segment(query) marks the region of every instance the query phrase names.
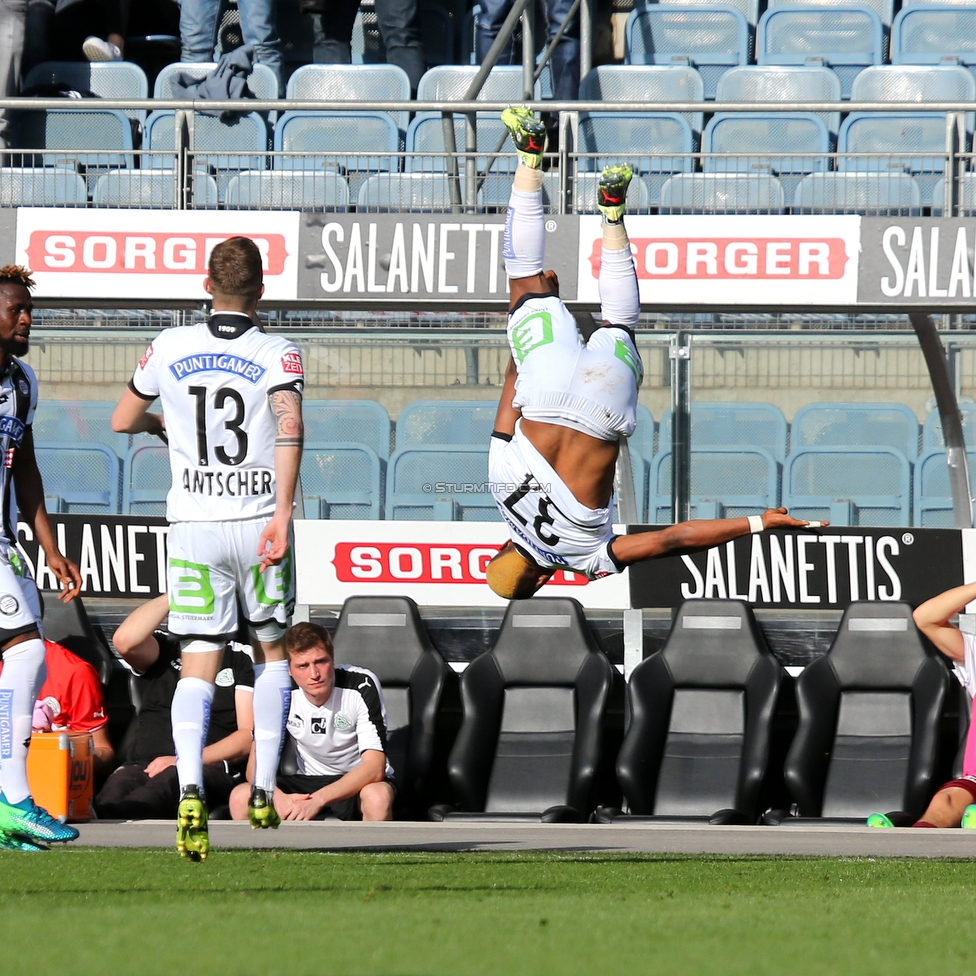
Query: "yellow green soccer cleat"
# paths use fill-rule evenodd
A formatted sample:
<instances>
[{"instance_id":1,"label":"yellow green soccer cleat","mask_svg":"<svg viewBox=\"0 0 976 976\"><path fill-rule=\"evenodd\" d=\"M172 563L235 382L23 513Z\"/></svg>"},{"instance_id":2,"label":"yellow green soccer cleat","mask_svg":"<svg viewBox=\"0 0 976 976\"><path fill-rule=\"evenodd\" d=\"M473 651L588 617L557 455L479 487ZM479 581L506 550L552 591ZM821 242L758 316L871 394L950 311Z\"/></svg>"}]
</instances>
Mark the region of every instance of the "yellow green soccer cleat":
<instances>
[{"instance_id":1,"label":"yellow green soccer cleat","mask_svg":"<svg viewBox=\"0 0 976 976\"><path fill-rule=\"evenodd\" d=\"M876 828L893 828L894 826L891 820L883 813L874 813L869 816L866 821L866 826Z\"/></svg>"},{"instance_id":2,"label":"yellow green soccer cleat","mask_svg":"<svg viewBox=\"0 0 976 976\"><path fill-rule=\"evenodd\" d=\"M36 804L30 796L18 803L10 803L0 792L0 833L37 846L52 843L63 843L77 839L79 833L76 828L62 823Z\"/></svg>"},{"instance_id":3,"label":"yellow green soccer cleat","mask_svg":"<svg viewBox=\"0 0 976 976\"><path fill-rule=\"evenodd\" d=\"M627 190L633 177L633 169L628 165L623 165L605 167L601 174L598 185L598 208L608 222L613 223L619 223L624 216Z\"/></svg>"},{"instance_id":4,"label":"yellow green soccer cleat","mask_svg":"<svg viewBox=\"0 0 976 976\"><path fill-rule=\"evenodd\" d=\"M253 829L266 828L277 829L281 822L273 803L273 797L264 789L253 787L250 796L248 808L248 819Z\"/></svg>"},{"instance_id":5,"label":"yellow green soccer cleat","mask_svg":"<svg viewBox=\"0 0 976 976\"><path fill-rule=\"evenodd\" d=\"M195 862L205 860L209 854L208 813L204 802L196 785L188 785L183 789L178 809L176 847L181 856Z\"/></svg>"},{"instance_id":6,"label":"yellow green soccer cleat","mask_svg":"<svg viewBox=\"0 0 976 976\"><path fill-rule=\"evenodd\" d=\"M50 850L47 845L39 844L11 834L0 832L0 850L5 850L27 852L36 852Z\"/></svg>"},{"instance_id":7,"label":"yellow green soccer cleat","mask_svg":"<svg viewBox=\"0 0 976 976\"><path fill-rule=\"evenodd\" d=\"M976 804L970 804L964 811L960 826L963 828L972 829L976 829Z\"/></svg>"},{"instance_id":8,"label":"yellow green soccer cleat","mask_svg":"<svg viewBox=\"0 0 976 976\"><path fill-rule=\"evenodd\" d=\"M520 161L529 168L539 168L542 163L542 158L546 145L546 131L544 123L535 117L534 113L523 106L511 106L502 112L500 118L509 131Z\"/></svg>"}]
</instances>

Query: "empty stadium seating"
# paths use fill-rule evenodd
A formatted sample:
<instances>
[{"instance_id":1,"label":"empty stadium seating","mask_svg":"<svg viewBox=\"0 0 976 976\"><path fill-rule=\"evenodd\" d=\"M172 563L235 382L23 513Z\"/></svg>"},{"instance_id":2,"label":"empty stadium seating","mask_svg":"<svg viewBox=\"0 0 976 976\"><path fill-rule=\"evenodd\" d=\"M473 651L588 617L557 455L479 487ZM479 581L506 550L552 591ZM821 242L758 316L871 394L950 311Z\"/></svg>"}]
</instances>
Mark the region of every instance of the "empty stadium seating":
<instances>
[{"instance_id":1,"label":"empty stadium seating","mask_svg":"<svg viewBox=\"0 0 976 976\"><path fill-rule=\"evenodd\" d=\"M161 516L165 514L167 493L171 484L171 475L168 448L155 444L136 444L128 453L124 461L121 514Z\"/></svg>"},{"instance_id":2,"label":"empty stadium seating","mask_svg":"<svg viewBox=\"0 0 976 976\"><path fill-rule=\"evenodd\" d=\"M370 400L321 400L305 399L302 408L306 439L310 442L354 442L367 446L384 462L389 456L391 445L391 423L388 413L382 405Z\"/></svg>"},{"instance_id":3,"label":"empty stadium seating","mask_svg":"<svg viewBox=\"0 0 976 976\"><path fill-rule=\"evenodd\" d=\"M660 112L668 102L687 103L704 100L704 88L701 76L694 68L684 65L631 65L603 65L595 67L580 82L580 99L584 101L625 101L642 102ZM694 132L700 132L703 124L703 113L687 113L686 117Z\"/></svg>"},{"instance_id":4,"label":"empty stadium seating","mask_svg":"<svg viewBox=\"0 0 976 976\"><path fill-rule=\"evenodd\" d=\"M35 443L35 453L44 484L45 500L49 512L83 514L117 514L119 509L119 460L113 451L104 445L92 443L80 445L74 442L39 442Z\"/></svg>"},{"instance_id":5,"label":"empty stadium seating","mask_svg":"<svg viewBox=\"0 0 976 976\"><path fill-rule=\"evenodd\" d=\"M893 21L891 35L891 62L898 65L960 63L972 71L976 66L976 6L946 3L942 4L919 4L903 7Z\"/></svg>"},{"instance_id":6,"label":"empty stadium seating","mask_svg":"<svg viewBox=\"0 0 976 976\"><path fill-rule=\"evenodd\" d=\"M856 213L875 216L919 216L921 207L921 191L918 182L908 174L901 172L826 172L811 174L803 178L798 185L793 199L793 211L800 213Z\"/></svg>"},{"instance_id":7,"label":"empty stadium seating","mask_svg":"<svg viewBox=\"0 0 976 976\"><path fill-rule=\"evenodd\" d=\"M395 520L414 519L424 520L500 521L501 517L488 488L488 446L471 447L463 445L425 445L421 447L406 447L396 451L391 457L388 465L386 487L386 518Z\"/></svg>"},{"instance_id":8,"label":"empty stadium seating","mask_svg":"<svg viewBox=\"0 0 976 976\"><path fill-rule=\"evenodd\" d=\"M297 69L289 79L286 90L286 98L331 101L410 101L410 82L404 70L393 64L345 65L307 64ZM407 112L395 114L396 124L401 129L405 129L407 124Z\"/></svg>"},{"instance_id":9,"label":"empty stadium seating","mask_svg":"<svg viewBox=\"0 0 976 976\"><path fill-rule=\"evenodd\" d=\"M119 99L143 99L148 97L148 81L145 73L139 65L129 62L55 62L49 61L36 64L21 81L20 90L25 92L37 86L61 85L82 93L90 92L97 97ZM146 115L145 110L127 110L125 114L131 118L143 121Z\"/></svg>"},{"instance_id":10,"label":"empty stadium seating","mask_svg":"<svg viewBox=\"0 0 976 976\"><path fill-rule=\"evenodd\" d=\"M913 480L914 488L914 525L926 528L950 528L955 526L947 460L944 448L933 448L922 452L916 461ZM967 461L971 480L976 474L976 452L967 451Z\"/></svg>"},{"instance_id":11,"label":"empty stadium seating","mask_svg":"<svg viewBox=\"0 0 976 976\"><path fill-rule=\"evenodd\" d=\"M785 459L787 451L787 422L782 412L772 404L740 402L719 403L693 402L691 409L691 439L695 448L741 444L762 448L780 463ZM662 450L669 448L671 441L671 409L662 416L660 437Z\"/></svg>"},{"instance_id":12,"label":"empty stadium seating","mask_svg":"<svg viewBox=\"0 0 976 976\"><path fill-rule=\"evenodd\" d=\"M90 172L111 167L134 167L134 146L132 124L127 116L119 111L86 107L80 110L52 109L20 112L15 123L15 148L22 150L46 150L42 153L23 154L23 162L31 161L48 166L76 166L81 162Z\"/></svg>"},{"instance_id":13,"label":"empty stadium seating","mask_svg":"<svg viewBox=\"0 0 976 976\"><path fill-rule=\"evenodd\" d=\"M825 402L808 404L796 412L791 427L791 444L793 451L805 447L828 446L885 446L899 451L912 462L918 453L918 423L914 413L901 403L833 403Z\"/></svg>"},{"instance_id":14,"label":"empty stadium seating","mask_svg":"<svg viewBox=\"0 0 976 976\"><path fill-rule=\"evenodd\" d=\"M129 434L116 434L111 430L110 419L116 403L109 401L81 400L77 401L45 399L41 398L35 411L32 428L35 441L89 443L104 444L122 458L129 449L131 440Z\"/></svg>"},{"instance_id":15,"label":"empty stadium seating","mask_svg":"<svg viewBox=\"0 0 976 976\"><path fill-rule=\"evenodd\" d=\"M497 401L440 401L419 401L409 404L398 416L396 431L396 446L398 450L413 445L438 444L474 445L483 450L488 445L498 406Z\"/></svg>"},{"instance_id":16,"label":"empty stadium seating","mask_svg":"<svg viewBox=\"0 0 976 976\"><path fill-rule=\"evenodd\" d=\"M179 187L175 170L142 168L138 170L113 170L99 177L95 185L92 202L94 206L172 209L177 207ZM219 204L216 179L205 172L195 172L192 179L191 203L194 209L208 208L215 209ZM3 174L0 170L0 185L2 185Z\"/></svg>"},{"instance_id":17,"label":"empty stadium seating","mask_svg":"<svg viewBox=\"0 0 976 976\"><path fill-rule=\"evenodd\" d=\"M328 211L335 212L348 210L349 205L349 185L344 177L335 172L305 172L297 170L273 170L269 171L244 171L228 181L225 203L226 209Z\"/></svg>"},{"instance_id":18,"label":"empty stadium seating","mask_svg":"<svg viewBox=\"0 0 976 976\"><path fill-rule=\"evenodd\" d=\"M938 447L944 447L945 442L943 433L941 420L938 410L933 410L927 415L922 428L922 450ZM962 418L963 435L967 446L976 447L976 403L964 401L958 404Z\"/></svg>"},{"instance_id":19,"label":"empty stadium seating","mask_svg":"<svg viewBox=\"0 0 976 976\"><path fill-rule=\"evenodd\" d=\"M783 213L785 206L784 188L777 178L766 174L717 173L689 173L674 176L665 181L660 192L660 213L753 213L768 214Z\"/></svg>"},{"instance_id":20,"label":"empty stadium seating","mask_svg":"<svg viewBox=\"0 0 976 976\"><path fill-rule=\"evenodd\" d=\"M85 180L75 168L46 166L42 167L0 167L0 207L31 207L35 206L86 207L88 193Z\"/></svg>"},{"instance_id":21,"label":"empty stadium seating","mask_svg":"<svg viewBox=\"0 0 976 976\"><path fill-rule=\"evenodd\" d=\"M346 173L395 171L399 166L398 156L400 137L396 122L389 112L317 112L291 111L283 113L275 125L273 146L275 153L272 166L276 169L292 169L302 171L340 170Z\"/></svg>"},{"instance_id":22,"label":"empty stadium seating","mask_svg":"<svg viewBox=\"0 0 976 976\"><path fill-rule=\"evenodd\" d=\"M362 444L350 443L327 443L307 442L303 450L301 470L301 481L306 518L353 519L380 519L382 511L382 463L374 451Z\"/></svg>"},{"instance_id":23,"label":"empty stadium seating","mask_svg":"<svg viewBox=\"0 0 976 976\"><path fill-rule=\"evenodd\" d=\"M369 212L396 212L401 211L424 212L443 212L451 210L451 196L448 176L443 173L385 173L369 177L362 182L358 193L357 210Z\"/></svg>"}]
</instances>

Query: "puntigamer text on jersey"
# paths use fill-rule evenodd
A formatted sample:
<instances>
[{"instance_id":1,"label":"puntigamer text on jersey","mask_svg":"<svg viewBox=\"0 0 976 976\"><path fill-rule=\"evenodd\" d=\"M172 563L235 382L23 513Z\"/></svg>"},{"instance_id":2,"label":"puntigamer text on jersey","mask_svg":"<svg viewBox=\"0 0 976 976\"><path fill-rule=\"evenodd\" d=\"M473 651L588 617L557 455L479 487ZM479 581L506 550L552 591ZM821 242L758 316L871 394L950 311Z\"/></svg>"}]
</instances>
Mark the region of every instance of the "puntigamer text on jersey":
<instances>
[{"instance_id":1,"label":"puntigamer text on jersey","mask_svg":"<svg viewBox=\"0 0 976 976\"><path fill-rule=\"evenodd\" d=\"M189 356L170 364L169 368L178 381L196 373L212 371L221 371L240 376L253 384L259 382L266 373L266 369L257 363L237 356L222 354L199 354Z\"/></svg>"}]
</instances>

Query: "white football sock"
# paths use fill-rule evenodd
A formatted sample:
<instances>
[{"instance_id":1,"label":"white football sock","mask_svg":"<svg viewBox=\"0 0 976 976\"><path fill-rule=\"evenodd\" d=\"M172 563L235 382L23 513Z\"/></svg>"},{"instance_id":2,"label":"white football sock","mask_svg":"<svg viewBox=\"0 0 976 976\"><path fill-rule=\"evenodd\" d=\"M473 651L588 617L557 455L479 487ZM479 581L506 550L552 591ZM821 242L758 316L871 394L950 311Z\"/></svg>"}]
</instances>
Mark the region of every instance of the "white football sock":
<instances>
[{"instance_id":1,"label":"white football sock","mask_svg":"<svg viewBox=\"0 0 976 976\"><path fill-rule=\"evenodd\" d=\"M178 681L171 708L173 737L177 758L177 770L181 789L191 784L197 786L203 796L203 749L206 741L215 686L201 678L183 677Z\"/></svg>"},{"instance_id":2,"label":"white football sock","mask_svg":"<svg viewBox=\"0 0 976 976\"><path fill-rule=\"evenodd\" d=\"M628 238L622 224L604 224L599 281L602 320L611 324L635 329L639 321L640 305L639 292L635 265Z\"/></svg>"},{"instance_id":3,"label":"white football sock","mask_svg":"<svg viewBox=\"0 0 976 976\"><path fill-rule=\"evenodd\" d=\"M506 272L510 278L522 278L542 273L545 247L545 225L541 186L541 172L521 166L515 177L524 169L525 173L539 178L537 189L527 190L519 189L519 179L515 181L508 206L503 240L503 254Z\"/></svg>"},{"instance_id":4,"label":"white football sock","mask_svg":"<svg viewBox=\"0 0 976 976\"><path fill-rule=\"evenodd\" d=\"M31 718L34 705L46 675L44 643L41 639L34 638L12 646L3 653L3 668L0 674L0 780L5 798L11 803L18 803L30 795L26 769L26 761L31 732Z\"/></svg>"},{"instance_id":5,"label":"white football sock","mask_svg":"<svg viewBox=\"0 0 976 976\"><path fill-rule=\"evenodd\" d=\"M255 760L254 786L271 792L274 788L277 769L283 744L292 691L288 662L284 660L254 665L255 677L253 699L254 722Z\"/></svg>"}]
</instances>

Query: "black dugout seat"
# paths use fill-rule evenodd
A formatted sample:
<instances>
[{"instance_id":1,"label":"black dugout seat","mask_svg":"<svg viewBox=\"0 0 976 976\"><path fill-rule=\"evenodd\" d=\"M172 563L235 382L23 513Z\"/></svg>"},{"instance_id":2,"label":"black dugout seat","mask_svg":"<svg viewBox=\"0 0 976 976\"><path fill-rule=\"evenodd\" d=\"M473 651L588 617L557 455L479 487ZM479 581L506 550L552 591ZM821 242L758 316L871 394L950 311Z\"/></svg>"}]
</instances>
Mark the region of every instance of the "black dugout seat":
<instances>
[{"instance_id":1,"label":"black dugout seat","mask_svg":"<svg viewBox=\"0 0 976 976\"><path fill-rule=\"evenodd\" d=\"M861 601L849 605L828 653L805 669L796 681L799 725L784 767L784 778L795 803L793 818L770 813L766 822L799 823L812 819L861 822L873 812L903 811L914 819L922 814L932 793L941 719L949 688L949 674L941 657L919 634L912 618L912 608L906 603Z\"/></svg>"},{"instance_id":2,"label":"black dugout seat","mask_svg":"<svg viewBox=\"0 0 976 976\"><path fill-rule=\"evenodd\" d=\"M510 603L493 648L476 659L461 676L463 719L449 763L449 775L461 810L431 809L433 819L502 820L582 822L593 807L592 794L601 752L606 712L617 674L588 628L581 605L573 599L538 598Z\"/></svg>"},{"instance_id":3,"label":"black dugout seat","mask_svg":"<svg viewBox=\"0 0 976 976\"><path fill-rule=\"evenodd\" d=\"M631 815L618 817L619 811L598 810L598 821L708 820L713 823L756 823L759 813L760 794L769 759L771 727L783 671L766 646L751 609L744 602L724 600L687 601L679 607L664 647L633 669L628 688L632 719L617 762L617 776Z\"/></svg>"},{"instance_id":4,"label":"black dugout seat","mask_svg":"<svg viewBox=\"0 0 976 976\"><path fill-rule=\"evenodd\" d=\"M456 686L455 674L432 645L415 602L407 597L362 596L349 598L343 606L333 637L336 663L365 667L375 673L381 684L387 713L388 733L387 756L394 770L399 802L408 809L425 810L430 803L437 747L439 710L447 690Z\"/></svg>"},{"instance_id":5,"label":"black dugout seat","mask_svg":"<svg viewBox=\"0 0 976 976\"><path fill-rule=\"evenodd\" d=\"M44 638L61 645L83 660L94 666L104 686L108 685L115 663L102 637L97 633L92 625L80 596L66 604L60 601L54 593L44 594L43 609L43 624Z\"/></svg>"}]
</instances>

